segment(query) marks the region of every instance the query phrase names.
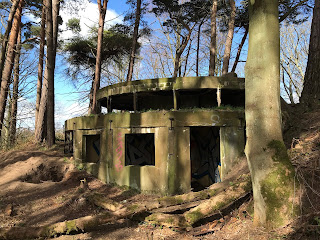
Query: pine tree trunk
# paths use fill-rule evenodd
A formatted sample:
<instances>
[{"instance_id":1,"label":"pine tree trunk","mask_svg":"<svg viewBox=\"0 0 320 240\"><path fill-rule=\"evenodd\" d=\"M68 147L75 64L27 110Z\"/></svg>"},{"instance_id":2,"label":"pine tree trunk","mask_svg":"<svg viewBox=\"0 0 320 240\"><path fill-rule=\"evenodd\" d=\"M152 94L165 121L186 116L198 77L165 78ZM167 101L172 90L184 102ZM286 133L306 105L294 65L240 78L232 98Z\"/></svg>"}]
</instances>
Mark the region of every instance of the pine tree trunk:
<instances>
[{"instance_id":1,"label":"pine tree trunk","mask_svg":"<svg viewBox=\"0 0 320 240\"><path fill-rule=\"evenodd\" d=\"M2 76L2 72L4 67L5 61L5 57L7 50L7 46L10 32L11 32L13 20L14 17L20 1L18 0L14 0L16 1L13 1L10 11L7 22L7 27L4 34L2 38L2 43L0 61L0 83L1 85Z\"/></svg>"},{"instance_id":2,"label":"pine tree trunk","mask_svg":"<svg viewBox=\"0 0 320 240\"><path fill-rule=\"evenodd\" d=\"M43 75L43 67L44 55L45 35L45 23L46 19L45 12L46 14L45 6L45 2L43 2L42 13L41 17L40 44L39 55L38 72L37 91L36 103L35 122L35 129L37 129L37 122L40 104L41 96L42 85Z\"/></svg>"},{"instance_id":3,"label":"pine tree trunk","mask_svg":"<svg viewBox=\"0 0 320 240\"><path fill-rule=\"evenodd\" d=\"M314 108L319 107L320 103L320 0L315 0L315 3L313 11L313 16L311 28L311 33L310 38L308 59L307 66L304 79L304 87L301 96L301 102L305 105L310 108Z\"/></svg>"},{"instance_id":4,"label":"pine tree trunk","mask_svg":"<svg viewBox=\"0 0 320 240\"><path fill-rule=\"evenodd\" d=\"M217 0L213 0L213 2L211 12L211 34L210 51L209 70L209 76L214 76L215 74L215 68L216 50L216 24L217 6Z\"/></svg>"},{"instance_id":5,"label":"pine tree trunk","mask_svg":"<svg viewBox=\"0 0 320 240\"><path fill-rule=\"evenodd\" d=\"M2 126L4 118L5 111L9 85L13 67L14 63L15 53L15 49L17 41L20 26L21 22L21 16L22 10L23 0L19 0L19 4L14 17L13 24L11 31L7 48L7 53L4 68L2 74L1 88L0 95L0 129L2 129ZM1 136L1 130L0 132L0 138Z\"/></svg>"},{"instance_id":6,"label":"pine tree trunk","mask_svg":"<svg viewBox=\"0 0 320 240\"><path fill-rule=\"evenodd\" d=\"M230 56L233 39L234 29L235 23L236 9L235 2L234 0L230 0L231 13L230 16L228 27L228 33L226 41L224 54L223 63L222 74L226 74L228 71Z\"/></svg>"},{"instance_id":7,"label":"pine tree trunk","mask_svg":"<svg viewBox=\"0 0 320 240\"><path fill-rule=\"evenodd\" d=\"M53 86L54 76L54 49L53 30L52 7L52 0L45 0L46 10L46 37L47 49L46 66L44 76L42 89L41 96L39 112L37 122L37 128L35 131L35 139L39 144L42 140L42 134L43 136L45 122L47 122L48 117L45 118L46 111L48 110L48 101L49 89L53 89L54 85ZM47 139L47 144L50 144ZM49 114L47 111L47 115Z\"/></svg>"},{"instance_id":8,"label":"pine tree trunk","mask_svg":"<svg viewBox=\"0 0 320 240\"><path fill-rule=\"evenodd\" d=\"M93 85L92 102L92 106L89 110L89 113L93 114L97 114L100 113L100 108L98 105L97 98L96 100L97 91L99 90L100 86L101 71L102 57L102 50L103 38L104 24L107 8L107 6L108 0L102 0L104 5L101 5L101 0L99 0L98 0L99 18L98 38L97 43L96 63L95 72L95 77Z\"/></svg>"},{"instance_id":9,"label":"pine tree trunk","mask_svg":"<svg viewBox=\"0 0 320 240\"><path fill-rule=\"evenodd\" d=\"M54 77L55 63L57 46L58 28L58 18L60 7L60 1L58 0L52 0L52 51L48 44L48 54L52 54L49 59L50 61L50 67L47 69L50 70L50 74L49 72L50 77L48 80L48 86L47 119L47 143L48 147L52 147L55 142L55 133L54 108L55 104L54 95Z\"/></svg>"},{"instance_id":10,"label":"pine tree trunk","mask_svg":"<svg viewBox=\"0 0 320 240\"><path fill-rule=\"evenodd\" d=\"M245 70L246 76L245 88L246 100L245 104L247 141L245 150L251 174L253 188L254 204L254 223L258 225L262 225L270 227L275 227L283 225L289 222L293 216L296 209L293 202L294 196L294 171L289 158L282 138L280 106L280 40L278 12L278 0L256 0L255 2L249 1L249 8L250 21L249 30L249 45L247 62Z\"/></svg>"},{"instance_id":11,"label":"pine tree trunk","mask_svg":"<svg viewBox=\"0 0 320 240\"><path fill-rule=\"evenodd\" d=\"M246 27L244 35L242 38L241 42L238 48L237 54L232 68L231 72L235 72L237 65L239 61L240 56L242 48L246 40L248 33L248 27Z\"/></svg>"},{"instance_id":12,"label":"pine tree trunk","mask_svg":"<svg viewBox=\"0 0 320 240\"><path fill-rule=\"evenodd\" d=\"M16 133L17 113L18 92L19 84L20 63L21 45L21 28L20 26L17 42L15 58L14 63L14 72L13 89L12 94L11 109L10 116L8 142L9 147L11 147L15 144L16 138Z\"/></svg>"},{"instance_id":13,"label":"pine tree trunk","mask_svg":"<svg viewBox=\"0 0 320 240\"><path fill-rule=\"evenodd\" d=\"M128 70L127 81L132 81L134 63L135 59L136 50L137 46L138 34L139 27L141 15L141 0L137 0L137 4L135 20L135 25L134 29L132 47L130 57L129 68Z\"/></svg>"}]
</instances>

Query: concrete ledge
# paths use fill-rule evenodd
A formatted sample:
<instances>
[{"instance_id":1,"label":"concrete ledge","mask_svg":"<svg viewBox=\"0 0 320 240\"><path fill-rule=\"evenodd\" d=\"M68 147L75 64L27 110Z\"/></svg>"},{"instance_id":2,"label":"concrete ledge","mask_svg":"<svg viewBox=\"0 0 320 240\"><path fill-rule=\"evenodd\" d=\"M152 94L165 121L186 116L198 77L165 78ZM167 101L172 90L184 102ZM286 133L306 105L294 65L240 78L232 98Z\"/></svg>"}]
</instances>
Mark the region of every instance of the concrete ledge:
<instances>
[{"instance_id":1,"label":"concrete ledge","mask_svg":"<svg viewBox=\"0 0 320 240\"><path fill-rule=\"evenodd\" d=\"M76 130L103 129L123 128L140 127L174 127L197 126L235 126L244 127L244 110L229 110L211 109L213 110L205 109L191 109L189 110L167 111L154 111L139 113L132 113L128 112L120 113L113 113L102 115L103 114L98 115L79 117L67 120L65 124L65 131Z\"/></svg>"},{"instance_id":2,"label":"concrete ledge","mask_svg":"<svg viewBox=\"0 0 320 240\"><path fill-rule=\"evenodd\" d=\"M215 89L219 88L224 89L235 89L244 90L245 84L244 78L237 78L234 74L230 74L220 77L207 76L197 77L188 77L166 78L150 79L133 81L129 82L120 83L108 86L103 88L98 91L97 96L97 101L102 99L114 95L127 94L136 92L161 91L189 89Z\"/></svg>"}]
</instances>

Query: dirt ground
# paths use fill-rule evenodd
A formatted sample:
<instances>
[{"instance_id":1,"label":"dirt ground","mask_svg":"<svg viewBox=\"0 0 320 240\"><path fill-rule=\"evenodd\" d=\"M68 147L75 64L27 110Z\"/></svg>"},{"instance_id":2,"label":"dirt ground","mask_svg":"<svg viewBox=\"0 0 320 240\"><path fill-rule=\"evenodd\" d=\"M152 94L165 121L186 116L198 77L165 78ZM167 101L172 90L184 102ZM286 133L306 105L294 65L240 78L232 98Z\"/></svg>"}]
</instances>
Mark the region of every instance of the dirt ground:
<instances>
[{"instance_id":1,"label":"dirt ground","mask_svg":"<svg viewBox=\"0 0 320 240\"><path fill-rule=\"evenodd\" d=\"M53 149L47 149L32 145L21 146L17 149L6 152L0 152L0 228L11 227L21 227L42 226L86 216L92 216L108 211L96 206L88 200L88 196L93 193L100 193L110 199L123 204L153 200L159 196L142 194L132 189L104 184L97 179L74 167L72 163L72 156L63 154L63 144L59 143ZM306 113L285 130L287 143L292 160L296 168L297 179L305 188L305 193L301 199L301 210L302 216L292 223L280 229L269 231L267 229L254 227L252 220L252 197L250 196L240 206L233 209L226 215L221 214L192 229L184 230L148 224L141 219L122 219L99 226L93 231L59 236L55 239L148 239L260 239L320 239L320 118L320 110L312 113ZM84 187L81 183L85 178L89 187ZM20 239L26 239L22 235Z\"/></svg>"}]
</instances>

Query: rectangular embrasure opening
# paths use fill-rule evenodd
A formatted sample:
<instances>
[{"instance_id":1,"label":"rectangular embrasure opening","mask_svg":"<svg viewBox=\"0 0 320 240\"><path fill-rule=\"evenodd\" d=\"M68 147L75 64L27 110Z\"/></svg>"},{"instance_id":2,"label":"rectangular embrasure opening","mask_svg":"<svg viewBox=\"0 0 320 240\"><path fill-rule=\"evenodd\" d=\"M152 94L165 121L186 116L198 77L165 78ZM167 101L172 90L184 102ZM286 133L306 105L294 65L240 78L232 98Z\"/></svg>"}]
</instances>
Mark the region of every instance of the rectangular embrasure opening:
<instances>
[{"instance_id":1,"label":"rectangular embrasure opening","mask_svg":"<svg viewBox=\"0 0 320 240\"><path fill-rule=\"evenodd\" d=\"M86 146L85 147L86 152L85 157L86 155L85 161L88 162L92 163L96 163L99 161L100 153L100 134L96 134L98 135L85 135L85 142Z\"/></svg>"},{"instance_id":2,"label":"rectangular embrasure opening","mask_svg":"<svg viewBox=\"0 0 320 240\"><path fill-rule=\"evenodd\" d=\"M154 133L142 133L140 134L126 134L125 137L125 165L128 166L132 165L137 166L144 166L148 165L155 166L155 150L154 137Z\"/></svg>"},{"instance_id":3,"label":"rectangular embrasure opening","mask_svg":"<svg viewBox=\"0 0 320 240\"><path fill-rule=\"evenodd\" d=\"M220 179L219 167L220 163L220 127L190 127L190 149L191 171L191 186L193 189L193 191L199 191L209 186L214 183L222 181Z\"/></svg>"}]
</instances>

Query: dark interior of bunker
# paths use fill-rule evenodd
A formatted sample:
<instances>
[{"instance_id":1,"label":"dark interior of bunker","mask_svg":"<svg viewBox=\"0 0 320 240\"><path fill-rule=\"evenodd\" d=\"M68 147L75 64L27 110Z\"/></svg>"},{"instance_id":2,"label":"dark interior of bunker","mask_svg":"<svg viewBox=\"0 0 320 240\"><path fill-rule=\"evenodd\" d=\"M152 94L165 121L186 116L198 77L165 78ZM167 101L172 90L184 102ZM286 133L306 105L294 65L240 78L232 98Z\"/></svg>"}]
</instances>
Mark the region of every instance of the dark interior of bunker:
<instances>
[{"instance_id":1,"label":"dark interior of bunker","mask_svg":"<svg viewBox=\"0 0 320 240\"><path fill-rule=\"evenodd\" d=\"M220 160L220 142L219 129L221 128L215 127L190 127L190 148L191 170L191 186L193 189L193 191L198 191L203 189L213 184L221 181L220 176L219 170Z\"/></svg>"}]
</instances>

